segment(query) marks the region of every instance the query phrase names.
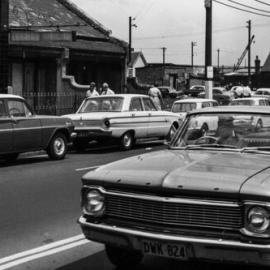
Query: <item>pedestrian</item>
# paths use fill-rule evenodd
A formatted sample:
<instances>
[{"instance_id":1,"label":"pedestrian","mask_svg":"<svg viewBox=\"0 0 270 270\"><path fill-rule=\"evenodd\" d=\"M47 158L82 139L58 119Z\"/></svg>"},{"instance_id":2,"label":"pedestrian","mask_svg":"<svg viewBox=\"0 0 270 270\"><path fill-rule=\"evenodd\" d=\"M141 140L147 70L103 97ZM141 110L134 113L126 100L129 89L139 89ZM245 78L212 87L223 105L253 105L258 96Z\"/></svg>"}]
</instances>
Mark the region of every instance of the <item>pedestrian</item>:
<instances>
[{"instance_id":1,"label":"pedestrian","mask_svg":"<svg viewBox=\"0 0 270 270\"><path fill-rule=\"evenodd\" d=\"M252 93L250 88L247 84L247 86L243 87L243 97L251 97L251 93Z\"/></svg>"},{"instance_id":2,"label":"pedestrian","mask_svg":"<svg viewBox=\"0 0 270 270\"><path fill-rule=\"evenodd\" d=\"M157 86L159 85L155 84L154 85L154 86L149 89L148 94L149 96L152 100L158 109L159 110L161 110L161 103L163 106L163 100L162 95L160 91Z\"/></svg>"},{"instance_id":3,"label":"pedestrian","mask_svg":"<svg viewBox=\"0 0 270 270\"><path fill-rule=\"evenodd\" d=\"M102 90L101 95L114 95L115 94L114 91L110 89L108 83L104 82L102 86Z\"/></svg>"},{"instance_id":4,"label":"pedestrian","mask_svg":"<svg viewBox=\"0 0 270 270\"><path fill-rule=\"evenodd\" d=\"M94 97L99 96L99 94L96 89L96 85L95 82L92 82L91 81L89 90L87 90L86 95L87 99L89 97Z\"/></svg>"}]
</instances>

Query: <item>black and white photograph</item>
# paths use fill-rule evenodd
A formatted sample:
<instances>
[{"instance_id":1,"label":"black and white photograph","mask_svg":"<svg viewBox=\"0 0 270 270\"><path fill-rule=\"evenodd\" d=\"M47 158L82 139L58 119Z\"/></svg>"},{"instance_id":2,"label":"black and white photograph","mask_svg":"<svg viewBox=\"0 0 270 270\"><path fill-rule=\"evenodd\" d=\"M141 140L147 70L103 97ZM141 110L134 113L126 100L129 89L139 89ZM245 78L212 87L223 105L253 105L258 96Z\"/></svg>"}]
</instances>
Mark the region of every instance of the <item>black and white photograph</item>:
<instances>
[{"instance_id":1,"label":"black and white photograph","mask_svg":"<svg viewBox=\"0 0 270 270\"><path fill-rule=\"evenodd\" d=\"M267 270L270 266L270 0L0 0L0 270L240 270Z\"/></svg>"}]
</instances>

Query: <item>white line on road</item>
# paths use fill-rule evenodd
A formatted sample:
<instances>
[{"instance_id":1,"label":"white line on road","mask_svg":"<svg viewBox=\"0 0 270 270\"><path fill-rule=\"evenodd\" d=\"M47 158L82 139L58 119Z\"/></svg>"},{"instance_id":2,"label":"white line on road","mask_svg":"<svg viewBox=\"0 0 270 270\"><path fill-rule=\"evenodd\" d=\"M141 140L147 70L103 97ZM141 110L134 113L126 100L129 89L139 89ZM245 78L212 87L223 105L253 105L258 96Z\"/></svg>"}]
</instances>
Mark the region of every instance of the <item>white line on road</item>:
<instances>
[{"instance_id":1,"label":"white line on road","mask_svg":"<svg viewBox=\"0 0 270 270\"><path fill-rule=\"evenodd\" d=\"M36 248L26 251L22 252L3 258L0 259L0 265L4 264L5 263L9 262L25 257L35 254L50 250L50 249L54 249L60 247L58 246L63 246L68 244L83 240L85 240L85 238L83 234L81 234L79 235L65 239L52 243ZM2 269L1 266L0 267L0 269Z\"/></svg>"},{"instance_id":2,"label":"white line on road","mask_svg":"<svg viewBox=\"0 0 270 270\"><path fill-rule=\"evenodd\" d=\"M4 270L15 266L20 265L27 262L38 259L44 257L52 255L66 250L89 243L89 240L85 239L77 241L76 241L72 243L61 246L56 248L50 249L46 251L21 258L2 265L0 265L0 270Z\"/></svg>"},{"instance_id":3,"label":"white line on road","mask_svg":"<svg viewBox=\"0 0 270 270\"><path fill-rule=\"evenodd\" d=\"M93 170L101 166L104 166L102 165L97 165L99 166L95 166L82 168L75 169L75 171L82 171L89 170Z\"/></svg>"}]
</instances>

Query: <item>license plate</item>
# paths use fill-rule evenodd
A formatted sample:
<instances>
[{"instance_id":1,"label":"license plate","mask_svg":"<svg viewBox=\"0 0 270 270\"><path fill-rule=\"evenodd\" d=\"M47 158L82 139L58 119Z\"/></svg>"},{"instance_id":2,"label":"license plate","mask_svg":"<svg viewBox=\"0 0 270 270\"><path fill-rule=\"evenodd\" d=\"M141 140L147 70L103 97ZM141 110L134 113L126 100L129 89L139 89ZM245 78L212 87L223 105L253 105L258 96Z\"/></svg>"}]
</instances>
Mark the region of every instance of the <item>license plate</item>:
<instances>
[{"instance_id":1,"label":"license plate","mask_svg":"<svg viewBox=\"0 0 270 270\"><path fill-rule=\"evenodd\" d=\"M78 132L77 135L77 137L88 137L89 136L89 132Z\"/></svg>"},{"instance_id":2,"label":"license plate","mask_svg":"<svg viewBox=\"0 0 270 270\"><path fill-rule=\"evenodd\" d=\"M188 259L185 245L168 243L164 243L153 241L144 240L143 242L142 240L142 250L145 255L151 255L165 257L174 258L183 260L187 260Z\"/></svg>"}]
</instances>

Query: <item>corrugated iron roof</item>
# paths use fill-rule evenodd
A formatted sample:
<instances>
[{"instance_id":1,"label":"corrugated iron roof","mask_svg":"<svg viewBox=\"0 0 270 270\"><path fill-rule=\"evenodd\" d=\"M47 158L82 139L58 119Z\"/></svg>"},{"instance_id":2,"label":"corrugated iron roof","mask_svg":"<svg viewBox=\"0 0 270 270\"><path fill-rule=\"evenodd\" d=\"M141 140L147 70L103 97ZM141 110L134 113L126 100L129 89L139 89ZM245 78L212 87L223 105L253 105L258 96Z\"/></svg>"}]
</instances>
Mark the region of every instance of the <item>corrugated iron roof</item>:
<instances>
[{"instance_id":1,"label":"corrugated iron roof","mask_svg":"<svg viewBox=\"0 0 270 270\"><path fill-rule=\"evenodd\" d=\"M56 31L54 30L76 31L76 35L90 39L91 40L78 40L75 42L52 42L48 41L36 42L10 42L11 45L16 45L42 47L59 48L68 47L66 48L93 51L102 51L114 53L125 53L125 42L119 40L110 36L111 31L107 29L100 23L88 15L74 4L67 0L9 0L9 22L10 28L20 29L35 30L41 31L46 30Z\"/></svg>"}]
</instances>

